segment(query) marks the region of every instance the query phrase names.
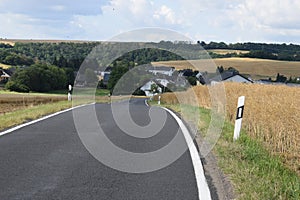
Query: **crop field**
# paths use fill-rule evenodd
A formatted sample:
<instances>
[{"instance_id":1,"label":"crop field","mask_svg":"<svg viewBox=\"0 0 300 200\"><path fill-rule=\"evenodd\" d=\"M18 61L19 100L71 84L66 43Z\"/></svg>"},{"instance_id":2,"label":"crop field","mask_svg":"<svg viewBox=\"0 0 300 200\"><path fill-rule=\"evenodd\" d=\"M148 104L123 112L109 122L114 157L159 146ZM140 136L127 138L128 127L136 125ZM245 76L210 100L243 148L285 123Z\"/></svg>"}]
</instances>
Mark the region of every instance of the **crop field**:
<instances>
[{"instance_id":1,"label":"crop field","mask_svg":"<svg viewBox=\"0 0 300 200\"><path fill-rule=\"evenodd\" d=\"M52 103L60 101L66 100L66 96L56 96L50 95L52 96L42 95L22 94L0 94L0 115L2 115L9 112L35 106L38 105Z\"/></svg>"},{"instance_id":2,"label":"crop field","mask_svg":"<svg viewBox=\"0 0 300 200\"><path fill-rule=\"evenodd\" d=\"M16 42L23 43L63 43L61 42L70 43L79 43L94 42L92 41L76 40L35 40L31 39L33 40L25 39L0 39L0 43L8 44L14 46Z\"/></svg>"},{"instance_id":3,"label":"crop field","mask_svg":"<svg viewBox=\"0 0 300 200\"><path fill-rule=\"evenodd\" d=\"M282 74L288 77L292 76L293 77L300 77L300 62L283 61L269 60L265 59L243 58L222 58L220 59L205 60L177 61L153 62L152 64L156 66L170 66L174 67L178 70L183 69L195 69L195 66L200 71L215 72L217 66L222 66L225 68L233 67L237 69L242 74L246 74L251 75L253 79L256 79L270 77L275 78L278 73Z\"/></svg>"},{"instance_id":4,"label":"crop field","mask_svg":"<svg viewBox=\"0 0 300 200\"><path fill-rule=\"evenodd\" d=\"M300 102L300 92L299 88L284 86L249 84L227 83L225 84L226 96L226 114L227 119L234 123L236 114L237 98L243 95L246 97L243 123L243 127L250 136L263 143L266 148L274 155L279 155L287 166L291 169L295 171L300 175ZM187 104L208 108L212 107L208 88L207 86L197 86L192 88L199 99L197 103L183 92L179 94L185 96L182 100ZM167 93L162 96L162 102L173 104L179 103L174 93Z\"/></svg>"},{"instance_id":5,"label":"crop field","mask_svg":"<svg viewBox=\"0 0 300 200\"><path fill-rule=\"evenodd\" d=\"M5 69L7 69L11 67L12 66L8 65L0 63L0 68Z\"/></svg>"},{"instance_id":6,"label":"crop field","mask_svg":"<svg viewBox=\"0 0 300 200\"><path fill-rule=\"evenodd\" d=\"M240 54L244 54L249 53L249 51L243 50L238 50L222 49L210 49L212 50L207 50L208 52L212 52L217 54L224 55L232 53Z\"/></svg>"}]
</instances>

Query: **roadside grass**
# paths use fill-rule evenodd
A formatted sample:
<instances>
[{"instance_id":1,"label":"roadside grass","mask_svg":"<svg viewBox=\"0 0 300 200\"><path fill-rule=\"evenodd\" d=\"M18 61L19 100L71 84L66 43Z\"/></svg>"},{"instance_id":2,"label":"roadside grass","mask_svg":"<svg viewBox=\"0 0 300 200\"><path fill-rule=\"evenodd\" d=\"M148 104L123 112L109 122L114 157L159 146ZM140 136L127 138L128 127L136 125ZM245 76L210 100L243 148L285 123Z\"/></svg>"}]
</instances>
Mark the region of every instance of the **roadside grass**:
<instances>
[{"instance_id":1,"label":"roadside grass","mask_svg":"<svg viewBox=\"0 0 300 200\"><path fill-rule=\"evenodd\" d=\"M32 120L37 119L43 116L50 114L69 108L79 105L84 104L91 103L95 101L98 103L105 103L110 102L111 99L106 95L108 91L106 90L97 90L96 95L92 98L88 94L87 97L79 95L74 98L73 101L67 101L67 95L65 95L64 91L57 91L54 93L23 93L11 92L3 90L0 90L0 131Z\"/></svg>"},{"instance_id":2,"label":"roadside grass","mask_svg":"<svg viewBox=\"0 0 300 200\"><path fill-rule=\"evenodd\" d=\"M72 102L64 101L60 101L60 102L44 104L22 109L12 112L7 113L2 115L0 115L0 130L1 130L21 124L26 122L29 121L39 118L48 114L54 113L72 107Z\"/></svg>"},{"instance_id":3,"label":"roadside grass","mask_svg":"<svg viewBox=\"0 0 300 200\"><path fill-rule=\"evenodd\" d=\"M234 143L233 140L234 125L229 121L225 121L221 136L213 150L214 153L218 159L218 165L229 178L234 188L236 199L246 200L255 199L287 199L296 200L300 199L300 178L296 173L285 166L282 159L278 156L273 155L266 150L263 144L257 140L251 138L245 130L242 130L240 139ZM204 135L208 128L211 118L210 109L192 106L188 105L184 105L184 109L193 112L200 112L200 121L198 124L198 129L202 136ZM181 114L181 109L179 104L163 104L161 105L167 107L180 114ZM157 102L153 101L149 105L157 105ZM189 120L189 116L185 115L185 119ZM196 138L199 145L200 143L197 137Z\"/></svg>"},{"instance_id":4,"label":"roadside grass","mask_svg":"<svg viewBox=\"0 0 300 200\"><path fill-rule=\"evenodd\" d=\"M92 90L84 91L80 91L80 93L88 94L92 93L96 95L94 96L104 96L109 95L110 91L106 89L96 89L96 92L95 89L90 89ZM68 90L67 89L65 90L56 90L47 92L46 94L55 94L66 95L68 94ZM76 89L76 91L79 91L79 89Z\"/></svg>"}]
</instances>

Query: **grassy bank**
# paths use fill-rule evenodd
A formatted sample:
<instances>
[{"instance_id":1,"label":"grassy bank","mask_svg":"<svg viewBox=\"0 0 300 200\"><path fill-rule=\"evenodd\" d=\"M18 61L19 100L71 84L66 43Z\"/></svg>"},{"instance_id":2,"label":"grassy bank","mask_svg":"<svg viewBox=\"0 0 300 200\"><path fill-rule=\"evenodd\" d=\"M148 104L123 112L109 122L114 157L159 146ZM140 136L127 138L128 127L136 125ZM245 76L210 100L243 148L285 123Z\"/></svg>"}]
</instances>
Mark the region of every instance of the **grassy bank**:
<instances>
[{"instance_id":1,"label":"grassy bank","mask_svg":"<svg viewBox=\"0 0 300 200\"><path fill-rule=\"evenodd\" d=\"M63 110L74 106L91 102L95 100L96 102L101 103L106 103L112 99L107 96L108 90L97 90L95 96L87 96L89 97L81 96L76 96L76 100L72 102L68 102L67 99L66 91L53 91L53 93L23 93L11 92L3 90L0 90L0 131L7 128L21 124L25 122L39 118L43 116Z\"/></svg>"},{"instance_id":2,"label":"grassy bank","mask_svg":"<svg viewBox=\"0 0 300 200\"><path fill-rule=\"evenodd\" d=\"M291 199L295 200L300 199L300 179L298 175L283 164L283 160L277 156L273 155L268 151L266 149L262 143L250 137L248 133L244 130L242 132L241 137L237 142L233 142L233 133L234 127L231 122L226 121L223 128L222 134L213 150L214 153L218 159L218 165L222 170L230 179L234 187L236 198L244 200L249 199ZM201 118L201 120L198 125L199 131L204 134L207 130L210 122L210 110L208 109L185 105L185 107L191 107L185 110L190 110L193 112L199 111ZM180 108L179 104L162 104L165 106L175 111L180 113ZM199 137L197 138L199 145L201 143Z\"/></svg>"},{"instance_id":3,"label":"grassy bank","mask_svg":"<svg viewBox=\"0 0 300 200\"><path fill-rule=\"evenodd\" d=\"M1 115L0 116L0 130L6 129L6 128L18 125L28 121L33 120L39 118L48 114L54 113L68 108L72 107L72 103L67 101L60 101L60 102L44 104L31 107L18 110Z\"/></svg>"}]
</instances>

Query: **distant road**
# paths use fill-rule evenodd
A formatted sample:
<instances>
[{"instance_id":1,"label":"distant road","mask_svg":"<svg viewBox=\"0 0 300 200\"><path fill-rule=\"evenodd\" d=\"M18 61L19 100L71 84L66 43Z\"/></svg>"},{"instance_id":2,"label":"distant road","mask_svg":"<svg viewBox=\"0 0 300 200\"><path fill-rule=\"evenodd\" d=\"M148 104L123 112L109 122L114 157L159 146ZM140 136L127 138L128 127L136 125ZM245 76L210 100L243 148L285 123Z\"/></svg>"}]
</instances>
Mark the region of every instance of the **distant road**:
<instances>
[{"instance_id":1,"label":"distant road","mask_svg":"<svg viewBox=\"0 0 300 200\"><path fill-rule=\"evenodd\" d=\"M66 200L101 199L139 200L143 199L156 200L162 199L179 200L188 200L199 199L199 195L195 176L194 167L191 160L190 152L186 151L177 161L162 169L150 173L134 174L118 171L104 165L95 159L85 148L81 142L75 128L72 112L70 111L20 129L0 137L0 199L6 200L19 199L25 200L42 199L62 199ZM179 128L174 118L169 114L164 127L158 134L150 138L140 139L128 136L118 129L112 117L112 113L109 104L95 104L98 117L103 119L103 126L109 133L108 137L114 144L125 150L135 152L143 152L154 151L164 146L170 142ZM138 124L145 125L150 122L147 111L149 108L145 104L143 99L130 101L131 116ZM91 106L87 106L77 109L87 109Z\"/></svg>"}]
</instances>

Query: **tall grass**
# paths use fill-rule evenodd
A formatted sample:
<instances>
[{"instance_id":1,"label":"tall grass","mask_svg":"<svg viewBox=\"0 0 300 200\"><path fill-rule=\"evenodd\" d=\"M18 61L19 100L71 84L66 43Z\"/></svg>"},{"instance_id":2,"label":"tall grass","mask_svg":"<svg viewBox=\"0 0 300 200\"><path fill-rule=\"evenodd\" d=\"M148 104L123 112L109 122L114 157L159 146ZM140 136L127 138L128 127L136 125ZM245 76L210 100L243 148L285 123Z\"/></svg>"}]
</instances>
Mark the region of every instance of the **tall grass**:
<instances>
[{"instance_id":1,"label":"tall grass","mask_svg":"<svg viewBox=\"0 0 300 200\"><path fill-rule=\"evenodd\" d=\"M282 157L285 164L300 175L300 101L300 92L299 88L284 86L249 84L229 83L225 83L226 99L226 116L229 121L234 122L236 113L237 100L239 96L246 96L245 107L243 122L243 127L251 137L261 141L270 152L279 156ZM191 89L195 93L198 98L198 102L189 96L188 93L183 92L176 95L171 93L163 95L161 101L167 103L174 103L183 102L187 104L196 105L207 108L211 108L211 98L209 94L209 90L207 86L196 86ZM181 100L180 96L185 96Z\"/></svg>"},{"instance_id":2,"label":"tall grass","mask_svg":"<svg viewBox=\"0 0 300 200\"><path fill-rule=\"evenodd\" d=\"M0 115L3 114L17 110L31 107L43 104L53 103L65 100L67 99L66 96L50 96L22 94L0 94Z\"/></svg>"}]
</instances>

